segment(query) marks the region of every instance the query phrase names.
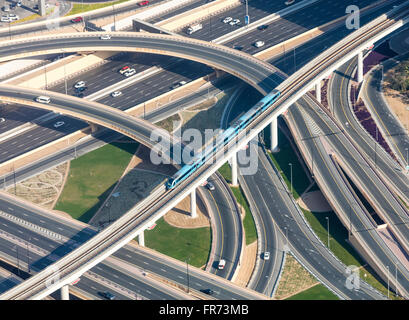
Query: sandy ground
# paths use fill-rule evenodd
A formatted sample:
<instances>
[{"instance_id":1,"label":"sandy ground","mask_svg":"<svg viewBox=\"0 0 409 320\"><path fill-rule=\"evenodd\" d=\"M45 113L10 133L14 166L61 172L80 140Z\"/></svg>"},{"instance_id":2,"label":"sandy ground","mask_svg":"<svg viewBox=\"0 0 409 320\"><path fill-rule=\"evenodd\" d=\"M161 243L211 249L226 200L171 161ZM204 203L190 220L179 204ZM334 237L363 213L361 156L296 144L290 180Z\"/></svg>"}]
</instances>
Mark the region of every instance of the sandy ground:
<instances>
[{"instance_id":1,"label":"sandy ground","mask_svg":"<svg viewBox=\"0 0 409 320\"><path fill-rule=\"evenodd\" d=\"M384 86L384 96L387 103L389 107L397 117L401 123L403 127L407 130L409 130L409 99L403 96L397 91L391 89Z\"/></svg>"},{"instance_id":2,"label":"sandy ground","mask_svg":"<svg viewBox=\"0 0 409 320\"><path fill-rule=\"evenodd\" d=\"M56 167L43 172L38 175L23 181L16 184L16 188L14 185L7 188L7 192L28 201L48 209L52 209L55 201L57 199L64 184L66 175L67 175L68 164L65 163Z\"/></svg>"},{"instance_id":3,"label":"sandy ground","mask_svg":"<svg viewBox=\"0 0 409 320\"><path fill-rule=\"evenodd\" d=\"M312 212L325 212L332 211L332 209L323 195L321 191L311 191L313 192L308 192L302 195L297 201L298 204L303 208Z\"/></svg>"},{"instance_id":4,"label":"sandy ground","mask_svg":"<svg viewBox=\"0 0 409 320\"><path fill-rule=\"evenodd\" d=\"M305 270L303 266L297 262L291 254L287 254L285 263L284 267L278 287L274 296L274 298L282 300L307 289L317 284L318 282L309 272Z\"/></svg>"},{"instance_id":5,"label":"sandy ground","mask_svg":"<svg viewBox=\"0 0 409 320\"><path fill-rule=\"evenodd\" d=\"M174 208L165 215L164 218L166 222L173 226L181 228L193 228L206 227L210 225L208 214L204 205L201 200L197 196L197 217L193 219L190 216L190 197L186 197Z\"/></svg>"},{"instance_id":6,"label":"sandy ground","mask_svg":"<svg viewBox=\"0 0 409 320\"><path fill-rule=\"evenodd\" d=\"M255 265L257 253L257 241L255 241L249 245L245 246L243 253L239 271L234 281L233 282L238 285L244 287L246 287L249 281L253 271Z\"/></svg>"}]
</instances>

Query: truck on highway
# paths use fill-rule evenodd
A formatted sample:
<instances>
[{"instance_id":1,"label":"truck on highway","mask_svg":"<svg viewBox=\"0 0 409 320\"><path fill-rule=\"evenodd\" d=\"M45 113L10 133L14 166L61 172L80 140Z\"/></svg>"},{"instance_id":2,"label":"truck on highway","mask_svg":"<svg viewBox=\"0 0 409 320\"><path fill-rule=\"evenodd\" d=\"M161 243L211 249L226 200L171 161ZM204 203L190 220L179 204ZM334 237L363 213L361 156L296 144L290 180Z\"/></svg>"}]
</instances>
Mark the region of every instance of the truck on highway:
<instances>
[{"instance_id":1,"label":"truck on highway","mask_svg":"<svg viewBox=\"0 0 409 320\"><path fill-rule=\"evenodd\" d=\"M186 32L190 35L191 34L197 31L202 29L203 27L204 26L200 23L195 23L197 24L194 24L188 27Z\"/></svg>"}]
</instances>

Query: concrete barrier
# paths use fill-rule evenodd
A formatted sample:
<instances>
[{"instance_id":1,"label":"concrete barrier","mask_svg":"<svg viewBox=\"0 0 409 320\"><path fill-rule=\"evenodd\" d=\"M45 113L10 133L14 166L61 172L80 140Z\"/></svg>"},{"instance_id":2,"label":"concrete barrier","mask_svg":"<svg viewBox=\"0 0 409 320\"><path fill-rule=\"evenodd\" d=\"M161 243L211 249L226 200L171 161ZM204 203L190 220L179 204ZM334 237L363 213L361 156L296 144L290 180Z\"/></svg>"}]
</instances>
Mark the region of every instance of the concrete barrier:
<instances>
[{"instance_id":1,"label":"concrete barrier","mask_svg":"<svg viewBox=\"0 0 409 320\"><path fill-rule=\"evenodd\" d=\"M193 9L170 18L160 22L156 24L156 25L169 30L175 30L192 23L200 21L206 19L210 15L226 10L228 8L240 5L240 0L216 0L216 1L208 3L202 6Z\"/></svg>"}]
</instances>

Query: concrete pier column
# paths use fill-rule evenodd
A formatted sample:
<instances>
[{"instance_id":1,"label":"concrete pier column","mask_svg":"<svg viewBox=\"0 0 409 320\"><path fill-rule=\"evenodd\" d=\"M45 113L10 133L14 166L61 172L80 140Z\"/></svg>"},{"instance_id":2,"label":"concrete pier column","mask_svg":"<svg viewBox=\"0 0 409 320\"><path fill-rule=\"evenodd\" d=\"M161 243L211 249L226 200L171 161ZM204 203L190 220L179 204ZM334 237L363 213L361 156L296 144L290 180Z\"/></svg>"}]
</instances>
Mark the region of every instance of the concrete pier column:
<instances>
[{"instance_id":1,"label":"concrete pier column","mask_svg":"<svg viewBox=\"0 0 409 320\"><path fill-rule=\"evenodd\" d=\"M361 50L358 54L357 74L357 79L358 83L361 83L363 80L363 54Z\"/></svg>"},{"instance_id":2,"label":"concrete pier column","mask_svg":"<svg viewBox=\"0 0 409 320\"><path fill-rule=\"evenodd\" d=\"M278 150L278 130L277 121L277 117L278 116L274 117L270 125L270 137L271 141L270 146L272 152L277 152Z\"/></svg>"},{"instance_id":3,"label":"concrete pier column","mask_svg":"<svg viewBox=\"0 0 409 320\"><path fill-rule=\"evenodd\" d=\"M321 103L321 80L319 81L315 84L315 88L316 96L317 101Z\"/></svg>"},{"instance_id":4,"label":"concrete pier column","mask_svg":"<svg viewBox=\"0 0 409 320\"><path fill-rule=\"evenodd\" d=\"M67 285L63 285L65 286L61 287L60 292L61 296L61 300L69 300L69 286Z\"/></svg>"},{"instance_id":5,"label":"concrete pier column","mask_svg":"<svg viewBox=\"0 0 409 320\"><path fill-rule=\"evenodd\" d=\"M145 246L144 237L144 231L142 231L138 236L138 244L141 246Z\"/></svg>"},{"instance_id":6,"label":"concrete pier column","mask_svg":"<svg viewBox=\"0 0 409 320\"><path fill-rule=\"evenodd\" d=\"M233 186L237 186L238 184L238 172L237 157L237 153L234 153L234 154L231 159L232 178L232 184Z\"/></svg>"},{"instance_id":7,"label":"concrete pier column","mask_svg":"<svg viewBox=\"0 0 409 320\"><path fill-rule=\"evenodd\" d=\"M38 2L39 14L41 16L45 16L46 14L46 9L45 4L46 6L45 0L38 0Z\"/></svg>"},{"instance_id":8,"label":"concrete pier column","mask_svg":"<svg viewBox=\"0 0 409 320\"><path fill-rule=\"evenodd\" d=\"M196 189L193 189L191 193L191 203L191 218L196 218L197 216L196 199Z\"/></svg>"}]
</instances>

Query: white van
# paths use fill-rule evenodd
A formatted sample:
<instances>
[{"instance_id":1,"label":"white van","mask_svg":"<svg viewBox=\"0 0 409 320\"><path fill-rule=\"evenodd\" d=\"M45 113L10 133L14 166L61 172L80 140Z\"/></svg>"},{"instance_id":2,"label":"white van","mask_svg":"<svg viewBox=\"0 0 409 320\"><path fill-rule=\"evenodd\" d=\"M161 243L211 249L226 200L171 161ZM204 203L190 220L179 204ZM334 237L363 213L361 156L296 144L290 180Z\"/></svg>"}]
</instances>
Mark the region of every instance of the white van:
<instances>
[{"instance_id":1,"label":"white van","mask_svg":"<svg viewBox=\"0 0 409 320\"><path fill-rule=\"evenodd\" d=\"M50 97L46 96L37 96L35 100L40 103L46 103L46 104L50 103L51 100Z\"/></svg>"}]
</instances>

